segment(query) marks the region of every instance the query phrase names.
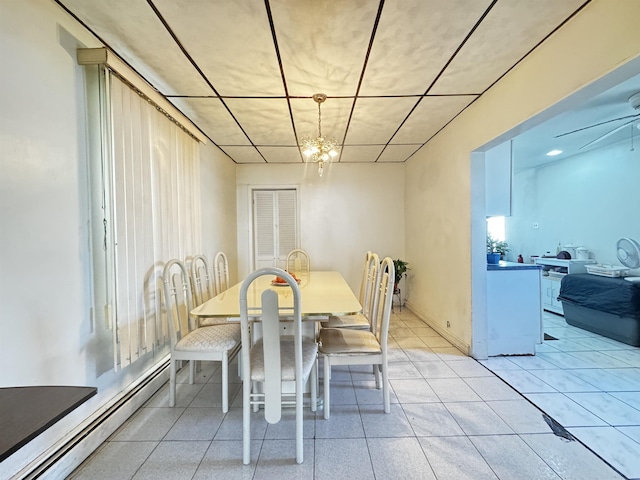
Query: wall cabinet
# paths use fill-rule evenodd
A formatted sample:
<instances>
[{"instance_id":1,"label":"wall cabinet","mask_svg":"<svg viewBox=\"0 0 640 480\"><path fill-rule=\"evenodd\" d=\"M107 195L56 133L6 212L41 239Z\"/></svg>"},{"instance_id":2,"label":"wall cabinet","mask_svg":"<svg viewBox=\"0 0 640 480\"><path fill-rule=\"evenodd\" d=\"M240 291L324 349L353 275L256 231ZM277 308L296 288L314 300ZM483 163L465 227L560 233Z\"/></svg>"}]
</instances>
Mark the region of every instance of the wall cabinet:
<instances>
[{"instance_id":1,"label":"wall cabinet","mask_svg":"<svg viewBox=\"0 0 640 480\"><path fill-rule=\"evenodd\" d=\"M586 265L596 263L596 260L568 260L553 258L536 258L535 263L543 266L541 285L541 300L543 309L552 312L563 315L562 303L557 299L560 291L562 277L567 274L586 273Z\"/></svg>"}]
</instances>

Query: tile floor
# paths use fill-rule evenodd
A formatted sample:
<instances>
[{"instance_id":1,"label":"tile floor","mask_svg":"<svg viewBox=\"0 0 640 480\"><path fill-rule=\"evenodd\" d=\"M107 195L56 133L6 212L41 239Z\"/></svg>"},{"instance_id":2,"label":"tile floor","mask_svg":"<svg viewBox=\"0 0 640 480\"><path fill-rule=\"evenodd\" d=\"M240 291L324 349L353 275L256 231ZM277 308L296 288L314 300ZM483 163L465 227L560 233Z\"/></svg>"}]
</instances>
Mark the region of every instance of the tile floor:
<instances>
[{"instance_id":1,"label":"tile floor","mask_svg":"<svg viewBox=\"0 0 640 480\"><path fill-rule=\"evenodd\" d=\"M481 362L565 428L572 435L604 459L627 478L640 479L640 349L568 325L562 316L544 312L545 332L559 339L545 342L539 346L535 357L496 357Z\"/></svg>"},{"instance_id":2,"label":"tile floor","mask_svg":"<svg viewBox=\"0 0 640 480\"><path fill-rule=\"evenodd\" d=\"M617 470L629 478L640 478L640 356L638 351L567 326L561 317L546 314L547 332L560 339L543 344L537 357L492 358L482 364L463 355L407 309L392 314L390 375L392 390L391 414L382 413L381 392L375 389L369 367L334 367L332 378L332 409L330 421L306 409L304 464L296 465L292 411L278 425L267 425L257 412L252 420L252 463L245 467L241 461L241 386L237 378L231 390L235 397L229 413L222 414L220 407L219 371L211 364L203 366L196 384L188 385L186 368L179 375L177 407L169 409L166 385L69 477L73 479L263 479L454 479L622 479ZM535 403L566 427L571 435L559 428L556 436Z\"/></svg>"}]
</instances>

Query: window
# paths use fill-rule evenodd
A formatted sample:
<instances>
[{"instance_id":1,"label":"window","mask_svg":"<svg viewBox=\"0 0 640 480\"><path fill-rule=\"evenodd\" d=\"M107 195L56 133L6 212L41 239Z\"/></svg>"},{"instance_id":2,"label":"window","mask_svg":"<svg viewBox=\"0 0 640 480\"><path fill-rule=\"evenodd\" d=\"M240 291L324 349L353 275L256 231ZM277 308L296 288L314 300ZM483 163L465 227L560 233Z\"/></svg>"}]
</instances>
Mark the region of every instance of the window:
<instances>
[{"instance_id":1,"label":"window","mask_svg":"<svg viewBox=\"0 0 640 480\"><path fill-rule=\"evenodd\" d=\"M165 262L173 258L183 259L201 251L199 159L199 143L188 132L118 74L102 66L98 76L99 98L99 126L89 126L95 140L92 149L94 160L91 167L92 213L92 245L94 261L94 309L113 332L115 369L125 367L144 355L158 351L166 353L167 329L161 313L161 273Z\"/></svg>"}]
</instances>

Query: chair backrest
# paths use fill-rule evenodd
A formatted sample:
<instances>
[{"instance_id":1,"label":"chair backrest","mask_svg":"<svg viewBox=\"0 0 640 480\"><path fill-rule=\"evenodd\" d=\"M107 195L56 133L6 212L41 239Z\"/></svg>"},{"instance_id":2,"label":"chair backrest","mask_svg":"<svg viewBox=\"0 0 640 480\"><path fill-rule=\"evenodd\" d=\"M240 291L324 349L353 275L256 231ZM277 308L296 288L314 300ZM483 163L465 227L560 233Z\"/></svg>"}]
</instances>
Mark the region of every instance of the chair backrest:
<instances>
[{"instance_id":1,"label":"chair backrest","mask_svg":"<svg viewBox=\"0 0 640 480\"><path fill-rule=\"evenodd\" d=\"M305 250L299 249L293 249L287 256L285 267L285 269L289 272L295 273L297 275L308 275L311 269L310 266L310 260L309 256Z\"/></svg>"},{"instance_id":2,"label":"chair backrest","mask_svg":"<svg viewBox=\"0 0 640 480\"><path fill-rule=\"evenodd\" d=\"M390 257L385 257L380 265L380 274L378 275L379 281L377 286L371 322L372 326L372 330L384 348L386 348L388 337L388 331L392 305L395 277L395 269L393 261Z\"/></svg>"},{"instance_id":3,"label":"chair backrest","mask_svg":"<svg viewBox=\"0 0 640 480\"><path fill-rule=\"evenodd\" d=\"M281 314L293 319L294 354L295 370L296 394L303 392L302 349L301 304L301 294L297 283L291 275L281 269L273 267L258 269L248 276L242 284L239 295L240 301L243 381L249 382L251 377L251 365L250 361L251 339L249 325L252 319L259 317L262 324L262 335L264 359L263 360L265 381L263 386L265 419L270 423L277 423L281 419L282 397L281 362L286 362L290 355L281 354L280 320ZM293 310L280 312L278 301L278 293L270 288L263 291L261 295L261 305L257 307L248 307L247 292L254 280L265 275L280 276L287 282L292 291L293 297Z\"/></svg>"},{"instance_id":4,"label":"chair backrest","mask_svg":"<svg viewBox=\"0 0 640 480\"><path fill-rule=\"evenodd\" d=\"M198 306L214 296L214 289L213 280L209 266L208 261L204 255L195 255L191 262L191 281L193 292L193 300L194 306Z\"/></svg>"},{"instance_id":5,"label":"chair backrest","mask_svg":"<svg viewBox=\"0 0 640 480\"><path fill-rule=\"evenodd\" d=\"M361 280L359 295L358 299L361 304L364 304L364 299L366 288L368 276L369 263L372 253L371 251L366 251L365 258Z\"/></svg>"},{"instance_id":6,"label":"chair backrest","mask_svg":"<svg viewBox=\"0 0 640 480\"><path fill-rule=\"evenodd\" d=\"M228 289L230 285L229 284L229 270L228 261L226 255L222 252L218 252L215 257L214 262L214 267L215 285L216 289L215 293L219 294Z\"/></svg>"},{"instance_id":7,"label":"chair backrest","mask_svg":"<svg viewBox=\"0 0 640 480\"><path fill-rule=\"evenodd\" d=\"M164 286L164 296L167 320L171 339L171 349L172 353L176 343L185 335L194 328L194 323L190 313L192 309L191 286L188 273L183 263L179 260L173 259L168 262L164 268L162 278Z\"/></svg>"},{"instance_id":8,"label":"chair backrest","mask_svg":"<svg viewBox=\"0 0 640 480\"><path fill-rule=\"evenodd\" d=\"M372 323L376 299L377 288L379 283L380 271L380 263L378 255L374 253L372 253L369 258L367 272L367 277L363 299L360 301L363 308L363 313Z\"/></svg>"}]
</instances>

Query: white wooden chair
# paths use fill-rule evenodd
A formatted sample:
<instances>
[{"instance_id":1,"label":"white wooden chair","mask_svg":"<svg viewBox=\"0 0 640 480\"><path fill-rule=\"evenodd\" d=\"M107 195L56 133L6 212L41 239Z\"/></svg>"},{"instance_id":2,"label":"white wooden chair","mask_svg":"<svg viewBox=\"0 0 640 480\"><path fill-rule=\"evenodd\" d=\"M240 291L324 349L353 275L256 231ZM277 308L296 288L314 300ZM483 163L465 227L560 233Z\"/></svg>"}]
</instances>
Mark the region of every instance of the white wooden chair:
<instances>
[{"instance_id":1,"label":"white wooden chair","mask_svg":"<svg viewBox=\"0 0 640 480\"><path fill-rule=\"evenodd\" d=\"M295 249L290 251L286 258L285 268L288 272L293 273L298 277L304 275L308 276L311 269L310 264L310 258L307 252L301 249Z\"/></svg>"},{"instance_id":2,"label":"white wooden chair","mask_svg":"<svg viewBox=\"0 0 640 480\"><path fill-rule=\"evenodd\" d=\"M195 255L191 261L191 279L193 291L193 298L194 306L198 306L211 298L215 295L213 279L207 258L203 255Z\"/></svg>"},{"instance_id":3,"label":"white wooden chair","mask_svg":"<svg viewBox=\"0 0 640 480\"><path fill-rule=\"evenodd\" d=\"M296 463L303 463L303 391L305 383L309 378L311 389L311 410L316 411L317 393L317 344L313 338L303 341L301 319L301 296L299 286L292 276L280 268L271 267L258 270L249 275L242 285L240 292L241 331L242 339L243 417L243 464L250 464L250 422L252 406L264 405L265 420L272 425L280 421L282 404L295 404L296 446ZM278 301L278 293L270 288L263 291L261 295L261 306L248 308L247 292L254 280L264 275L279 276L286 280L289 286L280 288L291 288L293 299L293 309L280 309ZM250 322L261 321L262 337L253 344L251 340ZM281 336L281 323L282 315L286 315L292 335ZM295 392L292 394L282 393L282 382L295 382ZM284 399L294 395L294 401Z\"/></svg>"},{"instance_id":4,"label":"white wooden chair","mask_svg":"<svg viewBox=\"0 0 640 480\"><path fill-rule=\"evenodd\" d=\"M176 386L176 362L186 360L190 362L190 382L193 383L193 375L196 361L220 361L222 365L222 412L228 412L228 364L237 354L241 345L240 325L228 323L218 325L196 328L195 321L190 314L192 307L192 293L190 281L185 266L178 260L171 260L165 265L162 278L164 286L165 304L170 335L170 379L169 402L170 407L175 406Z\"/></svg>"},{"instance_id":5,"label":"white wooden chair","mask_svg":"<svg viewBox=\"0 0 640 480\"><path fill-rule=\"evenodd\" d=\"M382 261L380 280L378 287L377 301L374 306L372 322L372 331L343 328L324 328L320 330L319 341L319 353L323 357L324 367L324 419L330 419L330 381L332 365L373 365L377 389L382 386L383 392L383 406L385 414L390 412L387 351L389 323L390 319L394 280L394 265L391 258L387 257ZM382 382L379 381L382 373Z\"/></svg>"},{"instance_id":6,"label":"white wooden chair","mask_svg":"<svg viewBox=\"0 0 640 480\"><path fill-rule=\"evenodd\" d=\"M214 267L215 287L215 291L216 295L221 293L229 288L229 269L227 255L223 252L218 252L214 259Z\"/></svg>"},{"instance_id":7,"label":"white wooden chair","mask_svg":"<svg viewBox=\"0 0 640 480\"><path fill-rule=\"evenodd\" d=\"M371 322L372 312L375 300L376 291L376 287L379 281L380 264L378 255L371 252L367 252L366 257L365 266L361 283L359 301L363 308L362 313L354 315L336 316L330 316L327 321L321 323L322 328L351 328L367 330L371 330Z\"/></svg>"}]
</instances>

